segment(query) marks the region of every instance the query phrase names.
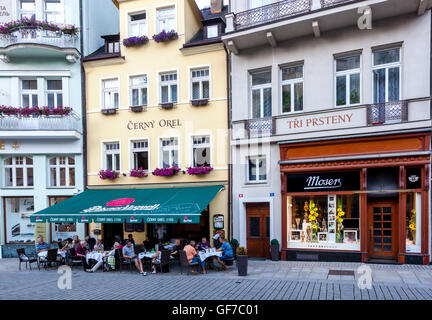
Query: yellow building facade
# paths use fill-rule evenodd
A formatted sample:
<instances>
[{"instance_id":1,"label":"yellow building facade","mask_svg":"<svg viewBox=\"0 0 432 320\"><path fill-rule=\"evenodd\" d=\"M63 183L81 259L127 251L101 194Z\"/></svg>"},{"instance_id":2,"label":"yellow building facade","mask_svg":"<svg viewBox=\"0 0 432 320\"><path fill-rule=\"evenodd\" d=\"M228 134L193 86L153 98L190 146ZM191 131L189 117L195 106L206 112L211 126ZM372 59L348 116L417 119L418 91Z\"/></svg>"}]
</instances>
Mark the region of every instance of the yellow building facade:
<instances>
[{"instance_id":1,"label":"yellow building facade","mask_svg":"<svg viewBox=\"0 0 432 320\"><path fill-rule=\"evenodd\" d=\"M220 38L224 25L222 8L200 10L193 0L119 0L120 35L106 35L104 47L84 59L86 92L87 166L87 185L89 189L122 189L195 187L219 185L225 186L209 204L208 210L202 213L200 224L145 225L143 230L133 231L126 225L122 227L123 237L132 233L136 242L142 243L146 236L162 238L193 238L199 240L201 236L211 237L218 231L228 236L229 230L229 201L227 63L226 52ZM90 234L99 238L110 237L121 229L109 225L91 223ZM178 166L182 170L173 176L158 176L151 174L155 169ZM165 29L177 31L172 40L156 42L151 37ZM133 37L147 36L149 41L137 46L125 46L123 40ZM214 168L207 174L189 175L186 169L202 165ZM114 180L100 178L99 171L111 168L121 174ZM143 168L148 176L138 178L130 175L131 170Z\"/></svg>"}]
</instances>

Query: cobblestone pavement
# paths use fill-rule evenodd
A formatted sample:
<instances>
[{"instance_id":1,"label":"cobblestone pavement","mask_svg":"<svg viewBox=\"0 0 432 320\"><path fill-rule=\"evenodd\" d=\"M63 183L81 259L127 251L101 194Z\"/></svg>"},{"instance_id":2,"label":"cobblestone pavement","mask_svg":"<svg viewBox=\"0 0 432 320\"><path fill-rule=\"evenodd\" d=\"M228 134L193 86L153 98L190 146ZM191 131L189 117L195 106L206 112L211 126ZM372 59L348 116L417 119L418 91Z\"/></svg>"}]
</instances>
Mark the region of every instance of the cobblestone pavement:
<instances>
[{"instance_id":1,"label":"cobblestone pavement","mask_svg":"<svg viewBox=\"0 0 432 320\"><path fill-rule=\"evenodd\" d=\"M210 271L207 275L181 275L178 268L173 266L170 273L142 276L135 272L128 271L88 274L78 267L72 268L72 290L58 290L57 281L60 276L55 268L49 270L18 271L18 261L14 259L2 259L0 263L0 299L121 299L191 300L198 299L225 300L240 300L244 299L257 300L432 300L432 267L405 265L401 266L387 265L366 265L371 268L373 281L372 289L360 290L357 285L359 275L356 271L361 264L357 263L291 262L249 261L248 277L238 277L236 267L232 266L229 271L223 272ZM354 271L355 275L329 275L330 270Z\"/></svg>"}]
</instances>

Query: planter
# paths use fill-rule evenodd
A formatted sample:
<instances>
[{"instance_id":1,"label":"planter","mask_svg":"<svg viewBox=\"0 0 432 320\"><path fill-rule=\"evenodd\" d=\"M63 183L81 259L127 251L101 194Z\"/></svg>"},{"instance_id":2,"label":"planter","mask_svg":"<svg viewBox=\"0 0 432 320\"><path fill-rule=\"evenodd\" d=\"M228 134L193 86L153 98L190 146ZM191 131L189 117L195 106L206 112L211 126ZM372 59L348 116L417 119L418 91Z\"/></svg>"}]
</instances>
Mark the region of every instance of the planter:
<instances>
[{"instance_id":1,"label":"planter","mask_svg":"<svg viewBox=\"0 0 432 320\"><path fill-rule=\"evenodd\" d=\"M131 106L130 109L132 112L142 112L144 108L144 106Z\"/></svg>"},{"instance_id":2,"label":"planter","mask_svg":"<svg viewBox=\"0 0 432 320\"><path fill-rule=\"evenodd\" d=\"M279 261L279 245L271 245L270 248L271 256L271 260L274 261Z\"/></svg>"},{"instance_id":3,"label":"planter","mask_svg":"<svg viewBox=\"0 0 432 320\"><path fill-rule=\"evenodd\" d=\"M111 115L116 114L117 109L113 108L111 109L103 109L101 110L102 114L107 115Z\"/></svg>"},{"instance_id":4,"label":"planter","mask_svg":"<svg viewBox=\"0 0 432 320\"><path fill-rule=\"evenodd\" d=\"M191 104L194 106L204 106L208 104L208 99L201 99L199 100L191 100Z\"/></svg>"},{"instance_id":5,"label":"planter","mask_svg":"<svg viewBox=\"0 0 432 320\"><path fill-rule=\"evenodd\" d=\"M240 276L245 276L247 275L248 261L248 256L242 255L243 256L238 255L237 257L236 264L237 262L238 274Z\"/></svg>"},{"instance_id":6,"label":"planter","mask_svg":"<svg viewBox=\"0 0 432 320\"><path fill-rule=\"evenodd\" d=\"M162 109L167 109L165 110L173 109L174 105L174 103L161 103L160 105Z\"/></svg>"}]
</instances>

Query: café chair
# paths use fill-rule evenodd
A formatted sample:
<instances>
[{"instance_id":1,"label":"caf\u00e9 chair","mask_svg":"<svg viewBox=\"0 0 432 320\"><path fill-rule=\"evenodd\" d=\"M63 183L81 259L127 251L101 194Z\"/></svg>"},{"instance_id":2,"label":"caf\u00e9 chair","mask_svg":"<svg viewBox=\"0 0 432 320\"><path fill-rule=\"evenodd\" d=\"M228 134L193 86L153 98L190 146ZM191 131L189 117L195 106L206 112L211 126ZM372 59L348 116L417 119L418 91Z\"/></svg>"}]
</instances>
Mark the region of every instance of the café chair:
<instances>
[{"instance_id":1,"label":"caf\u00e9 chair","mask_svg":"<svg viewBox=\"0 0 432 320\"><path fill-rule=\"evenodd\" d=\"M25 263L26 267L27 270L29 264L30 267L30 270L32 270L31 263L35 263L35 261L38 265L38 259L35 257L31 257L26 254L24 248L18 248L20 249L16 249L18 255L19 261L19 271L21 271L21 263Z\"/></svg>"}]
</instances>

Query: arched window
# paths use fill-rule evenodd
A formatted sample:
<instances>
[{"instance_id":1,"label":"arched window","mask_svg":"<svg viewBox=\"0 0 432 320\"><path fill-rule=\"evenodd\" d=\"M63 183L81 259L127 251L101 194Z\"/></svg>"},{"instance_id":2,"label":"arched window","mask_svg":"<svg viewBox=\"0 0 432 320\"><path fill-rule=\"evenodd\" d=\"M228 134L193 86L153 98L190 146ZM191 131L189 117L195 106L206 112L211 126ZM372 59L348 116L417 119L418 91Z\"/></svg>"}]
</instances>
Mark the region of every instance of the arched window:
<instances>
[{"instance_id":1,"label":"arched window","mask_svg":"<svg viewBox=\"0 0 432 320\"><path fill-rule=\"evenodd\" d=\"M16 157L10 157L4 160L4 165L5 187L33 187L33 160L31 157L23 156L18 156Z\"/></svg>"},{"instance_id":2,"label":"arched window","mask_svg":"<svg viewBox=\"0 0 432 320\"><path fill-rule=\"evenodd\" d=\"M49 162L50 178L50 187L70 187L75 186L75 161L73 157L62 156L50 158Z\"/></svg>"}]
</instances>

